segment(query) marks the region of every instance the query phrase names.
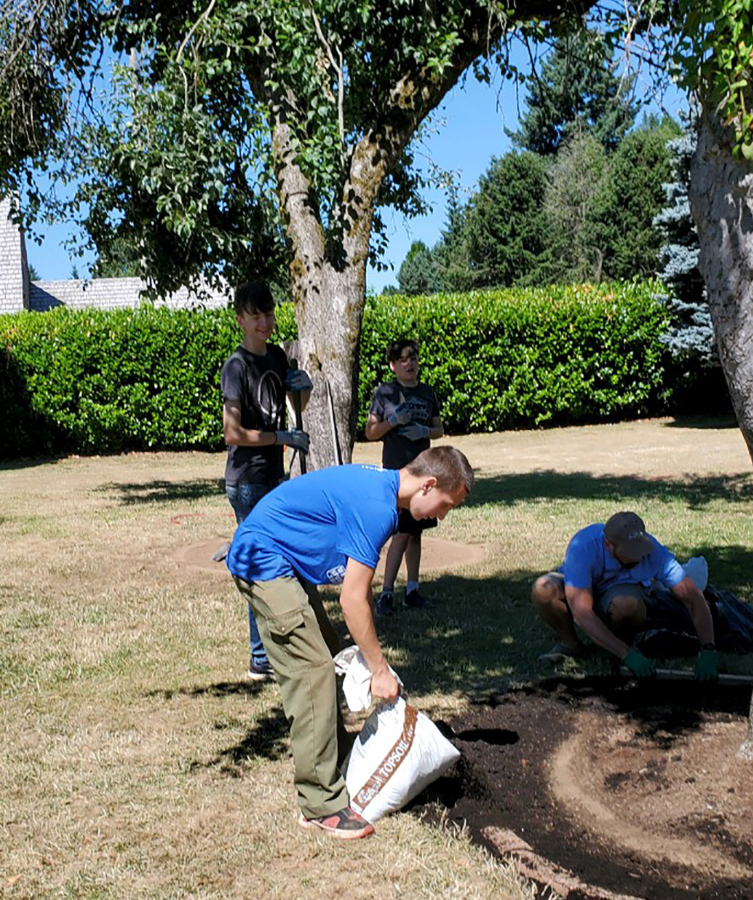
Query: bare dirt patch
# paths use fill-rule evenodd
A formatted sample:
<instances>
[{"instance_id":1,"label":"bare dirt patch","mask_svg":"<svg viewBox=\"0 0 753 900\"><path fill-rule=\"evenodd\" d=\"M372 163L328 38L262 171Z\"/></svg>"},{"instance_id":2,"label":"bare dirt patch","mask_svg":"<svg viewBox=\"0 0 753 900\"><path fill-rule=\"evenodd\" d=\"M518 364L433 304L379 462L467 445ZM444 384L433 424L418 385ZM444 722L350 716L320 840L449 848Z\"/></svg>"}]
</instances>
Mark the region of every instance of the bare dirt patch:
<instances>
[{"instance_id":1,"label":"bare dirt patch","mask_svg":"<svg viewBox=\"0 0 753 900\"><path fill-rule=\"evenodd\" d=\"M422 542L422 556L421 567L423 572L454 571L463 566L476 564L484 560L486 553L485 548L481 545L424 536ZM210 571L226 577L228 573L224 562L216 562L211 559L223 543L222 538L178 548L172 558L188 567ZM383 570L388 544L383 548L377 568L377 581Z\"/></svg>"},{"instance_id":2,"label":"bare dirt patch","mask_svg":"<svg viewBox=\"0 0 753 900\"><path fill-rule=\"evenodd\" d=\"M473 834L497 852L501 849L495 837L510 828L538 854L575 875L581 886L563 894L573 899L594 896L583 885L598 885L618 894L655 900L749 900L753 895L753 849L750 842L750 824L753 813L753 765L734 756L746 733L750 686L702 688L672 681L643 685L614 678L594 677L580 680L554 679L477 702L469 715L451 721L453 740L464 754L459 774L436 787L452 818L466 821Z\"/></svg>"}]
</instances>

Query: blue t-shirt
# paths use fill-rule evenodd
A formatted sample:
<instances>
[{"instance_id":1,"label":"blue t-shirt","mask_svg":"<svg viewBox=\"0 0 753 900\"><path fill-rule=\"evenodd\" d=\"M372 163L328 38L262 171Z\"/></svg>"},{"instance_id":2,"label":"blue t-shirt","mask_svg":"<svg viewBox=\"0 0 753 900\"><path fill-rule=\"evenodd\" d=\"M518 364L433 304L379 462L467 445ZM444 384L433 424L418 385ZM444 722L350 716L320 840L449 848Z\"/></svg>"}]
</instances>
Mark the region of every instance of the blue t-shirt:
<instances>
[{"instance_id":1,"label":"blue t-shirt","mask_svg":"<svg viewBox=\"0 0 753 900\"><path fill-rule=\"evenodd\" d=\"M261 499L236 531L227 559L228 568L233 575L248 581L266 581L298 573L313 584L340 584L343 580L348 559L353 559L371 568L376 567L381 549L391 535L396 532L398 519L397 498L400 479L398 471L362 465L347 465L319 470L287 481Z\"/></svg>"},{"instance_id":2,"label":"blue t-shirt","mask_svg":"<svg viewBox=\"0 0 753 900\"><path fill-rule=\"evenodd\" d=\"M595 523L582 529L574 535L568 546L564 563L560 568L565 577L565 584L577 588L592 590L597 595L602 594L612 586L618 584L647 584L654 578L671 590L685 578L685 572L671 552L650 535L647 535L655 548L632 567L625 567L608 550L605 541L603 524Z\"/></svg>"}]
</instances>

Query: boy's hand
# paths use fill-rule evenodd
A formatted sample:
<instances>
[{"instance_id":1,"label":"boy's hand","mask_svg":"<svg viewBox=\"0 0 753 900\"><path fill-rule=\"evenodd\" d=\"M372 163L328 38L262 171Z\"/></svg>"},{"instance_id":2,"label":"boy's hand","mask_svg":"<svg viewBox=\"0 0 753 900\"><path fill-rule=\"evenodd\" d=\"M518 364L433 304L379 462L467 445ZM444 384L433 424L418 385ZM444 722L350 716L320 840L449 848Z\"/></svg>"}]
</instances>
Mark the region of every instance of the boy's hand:
<instances>
[{"instance_id":1,"label":"boy's hand","mask_svg":"<svg viewBox=\"0 0 753 900\"><path fill-rule=\"evenodd\" d=\"M429 438L430 431L429 426L417 424L412 424L405 427L400 428L398 433L412 441L414 441Z\"/></svg>"},{"instance_id":2,"label":"boy's hand","mask_svg":"<svg viewBox=\"0 0 753 900\"><path fill-rule=\"evenodd\" d=\"M286 379L286 386L287 390L295 392L311 391L313 386L309 376L304 370L291 368L287 370Z\"/></svg>"},{"instance_id":3,"label":"boy's hand","mask_svg":"<svg viewBox=\"0 0 753 900\"><path fill-rule=\"evenodd\" d=\"M284 444L293 449L308 453L309 447L309 435L305 431L293 429L289 430L275 432L275 443L279 445Z\"/></svg>"},{"instance_id":4,"label":"boy's hand","mask_svg":"<svg viewBox=\"0 0 753 900\"><path fill-rule=\"evenodd\" d=\"M412 413L410 407L407 403L400 403L395 409L393 413L386 419L393 428L399 425L408 425L412 420Z\"/></svg>"},{"instance_id":5,"label":"boy's hand","mask_svg":"<svg viewBox=\"0 0 753 900\"><path fill-rule=\"evenodd\" d=\"M370 687L373 699L380 699L391 702L397 699L400 691L400 686L397 680L386 665L372 675Z\"/></svg>"}]
</instances>

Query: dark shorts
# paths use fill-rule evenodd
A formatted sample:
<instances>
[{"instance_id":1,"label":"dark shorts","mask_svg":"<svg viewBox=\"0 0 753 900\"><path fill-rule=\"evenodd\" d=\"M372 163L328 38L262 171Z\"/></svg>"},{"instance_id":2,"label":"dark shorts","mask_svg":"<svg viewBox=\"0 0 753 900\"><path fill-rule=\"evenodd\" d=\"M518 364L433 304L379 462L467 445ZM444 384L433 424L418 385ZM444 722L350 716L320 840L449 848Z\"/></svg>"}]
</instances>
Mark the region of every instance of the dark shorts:
<instances>
[{"instance_id":1,"label":"dark shorts","mask_svg":"<svg viewBox=\"0 0 753 900\"><path fill-rule=\"evenodd\" d=\"M641 583L621 583L613 585L602 593L594 593L594 611L601 619L607 621L609 614L609 609L615 597L620 596L633 596L641 600L648 606L647 590ZM565 586L564 575L560 572L548 572L545 577L556 584L564 597Z\"/></svg>"},{"instance_id":2,"label":"dark shorts","mask_svg":"<svg viewBox=\"0 0 753 900\"><path fill-rule=\"evenodd\" d=\"M409 510L405 509L401 509L399 513L398 524L398 533L416 536L420 535L423 530L436 527L438 522L436 518L417 520L413 518Z\"/></svg>"}]
</instances>

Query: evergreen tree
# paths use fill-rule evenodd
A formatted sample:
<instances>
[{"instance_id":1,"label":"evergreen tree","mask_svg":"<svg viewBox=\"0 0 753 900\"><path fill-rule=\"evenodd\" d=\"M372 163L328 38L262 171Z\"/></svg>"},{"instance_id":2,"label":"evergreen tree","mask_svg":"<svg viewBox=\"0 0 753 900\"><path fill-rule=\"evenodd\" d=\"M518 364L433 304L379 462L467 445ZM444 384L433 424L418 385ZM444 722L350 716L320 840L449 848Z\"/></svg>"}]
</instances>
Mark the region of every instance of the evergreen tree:
<instances>
[{"instance_id":1,"label":"evergreen tree","mask_svg":"<svg viewBox=\"0 0 753 900\"><path fill-rule=\"evenodd\" d=\"M585 31L561 38L556 42L552 54L542 62L538 76L530 80L524 113L520 120L518 132L507 132L517 147L544 155L554 155L571 135L577 122L579 130L584 128L608 151L613 151L634 123L638 106L629 96L634 78L621 79L615 73L611 49L598 34Z\"/></svg>"},{"instance_id":2,"label":"evergreen tree","mask_svg":"<svg viewBox=\"0 0 753 900\"><path fill-rule=\"evenodd\" d=\"M589 227L591 244L602 247L604 256L602 277L608 280L655 276L660 265L659 256L663 236L653 221L665 202L664 183L670 178L670 152L667 145L669 140L680 133L680 127L672 118L666 117L660 121L653 117L648 119L638 128L625 137L609 160L609 169L594 204L593 221Z\"/></svg>"},{"instance_id":3,"label":"evergreen tree","mask_svg":"<svg viewBox=\"0 0 753 900\"><path fill-rule=\"evenodd\" d=\"M478 191L470 201L465 218L465 244L467 249L468 275L472 287L505 287L519 282L528 276L544 249L546 242L546 228L543 211L546 182L546 162L538 155L528 152L511 152L498 159L493 159L490 167L480 180Z\"/></svg>"},{"instance_id":4,"label":"evergreen tree","mask_svg":"<svg viewBox=\"0 0 753 900\"><path fill-rule=\"evenodd\" d=\"M596 201L608 172L608 162L604 147L587 130L574 134L560 150L548 170L544 204L545 225L547 236L547 248L530 277L539 283L600 281L606 247L595 239L598 237L593 228Z\"/></svg>"},{"instance_id":5,"label":"evergreen tree","mask_svg":"<svg viewBox=\"0 0 753 900\"><path fill-rule=\"evenodd\" d=\"M719 362L703 279L698 268L699 246L696 227L691 216L688 192L690 181L690 168L697 141L697 118L691 113L683 117L684 134L668 143L672 180L663 185L667 204L655 218L655 226L664 239L661 249L659 278L667 287L669 293L660 295L660 299L668 305L675 315L675 322L667 337L667 344L677 361L695 361L703 367L718 366Z\"/></svg>"},{"instance_id":6,"label":"evergreen tree","mask_svg":"<svg viewBox=\"0 0 753 900\"><path fill-rule=\"evenodd\" d=\"M432 254L437 290L445 292L461 291L470 288L469 267L465 224L467 209L459 200L457 186L452 183L448 190L448 201L447 220L439 241L432 249Z\"/></svg>"},{"instance_id":7,"label":"evergreen tree","mask_svg":"<svg viewBox=\"0 0 753 900\"><path fill-rule=\"evenodd\" d=\"M428 247L422 241L414 241L411 246L405 259L400 267L398 275L398 282L401 293L409 295L424 295L436 292L436 284L432 254Z\"/></svg>"}]
</instances>

